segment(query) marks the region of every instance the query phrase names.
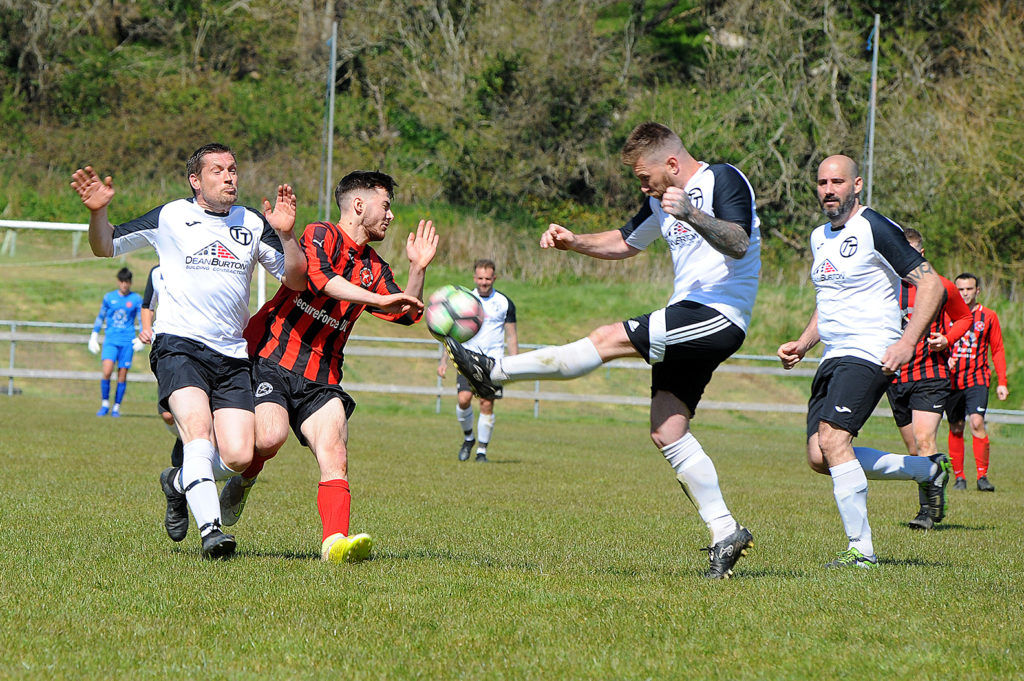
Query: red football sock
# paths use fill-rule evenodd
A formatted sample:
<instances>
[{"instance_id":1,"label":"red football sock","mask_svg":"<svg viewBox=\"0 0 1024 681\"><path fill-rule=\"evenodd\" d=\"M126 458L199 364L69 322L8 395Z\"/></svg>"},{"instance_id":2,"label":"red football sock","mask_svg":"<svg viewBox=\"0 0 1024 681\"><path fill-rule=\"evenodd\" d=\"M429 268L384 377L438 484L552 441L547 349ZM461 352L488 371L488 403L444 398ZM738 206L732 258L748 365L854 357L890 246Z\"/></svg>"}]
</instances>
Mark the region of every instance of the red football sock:
<instances>
[{"instance_id":1,"label":"red football sock","mask_svg":"<svg viewBox=\"0 0 1024 681\"><path fill-rule=\"evenodd\" d=\"M268 456L264 456L254 451L254 455L251 463L242 473L242 477L248 480L255 478L263 470L265 463L275 456L276 452Z\"/></svg>"},{"instance_id":2,"label":"red football sock","mask_svg":"<svg viewBox=\"0 0 1024 681\"><path fill-rule=\"evenodd\" d=\"M963 433L957 434L949 431L948 440L948 445L949 453L954 473L956 478L965 478L964 470L965 446Z\"/></svg>"},{"instance_id":3,"label":"red football sock","mask_svg":"<svg viewBox=\"0 0 1024 681\"><path fill-rule=\"evenodd\" d=\"M348 536L349 530L351 495L347 480L341 479L335 479L324 482L320 482L318 488L317 503L323 526L323 540L337 532Z\"/></svg>"},{"instance_id":4,"label":"red football sock","mask_svg":"<svg viewBox=\"0 0 1024 681\"><path fill-rule=\"evenodd\" d=\"M973 438L973 450L978 476L979 478L987 475L989 463L989 439L987 434L985 438Z\"/></svg>"}]
</instances>

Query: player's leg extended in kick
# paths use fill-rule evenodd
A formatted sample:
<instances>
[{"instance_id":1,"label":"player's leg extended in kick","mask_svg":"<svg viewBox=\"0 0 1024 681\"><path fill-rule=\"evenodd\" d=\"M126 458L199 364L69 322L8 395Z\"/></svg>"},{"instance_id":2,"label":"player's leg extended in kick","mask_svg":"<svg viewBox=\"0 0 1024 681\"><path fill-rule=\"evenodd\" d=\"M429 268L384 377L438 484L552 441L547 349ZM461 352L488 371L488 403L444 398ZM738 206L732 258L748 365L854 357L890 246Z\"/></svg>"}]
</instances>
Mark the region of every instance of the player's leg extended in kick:
<instances>
[{"instance_id":1,"label":"player's leg extended in kick","mask_svg":"<svg viewBox=\"0 0 1024 681\"><path fill-rule=\"evenodd\" d=\"M659 389L651 401L651 437L675 472L677 480L685 494L695 507L711 533L711 544L708 548L710 567L705 577L723 580L731 576L733 566L753 545L753 538L750 532L735 521L724 501L713 462L689 430L691 411L675 394Z\"/></svg>"},{"instance_id":2,"label":"player's leg extended in kick","mask_svg":"<svg viewBox=\"0 0 1024 681\"><path fill-rule=\"evenodd\" d=\"M468 379L476 395L486 399L492 399L499 386L507 382L536 379L553 380L568 380L587 374L611 359L640 356L629 339L621 322L599 327L587 337L565 345L548 347L495 360L482 354L467 350L462 345L450 338L445 339L446 350L458 370Z\"/></svg>"},{"instance_id":3,"label":"player's leg extended in kick","mask_svg":"<svg viewBox=\"0 0 1024 681\"><path fill-rule=\"evenodd\" d=\"M320 471L317 500L318 509L322 522L322 537L321 556L323 560L331 562L359 562L369 558L372 548L372 538L364 533L349 535L351 496L347 476L347 421L345 407L341 399L333 398L316 411L300 425L300 430L315 455Z\"/></svg>"}]
</instances>

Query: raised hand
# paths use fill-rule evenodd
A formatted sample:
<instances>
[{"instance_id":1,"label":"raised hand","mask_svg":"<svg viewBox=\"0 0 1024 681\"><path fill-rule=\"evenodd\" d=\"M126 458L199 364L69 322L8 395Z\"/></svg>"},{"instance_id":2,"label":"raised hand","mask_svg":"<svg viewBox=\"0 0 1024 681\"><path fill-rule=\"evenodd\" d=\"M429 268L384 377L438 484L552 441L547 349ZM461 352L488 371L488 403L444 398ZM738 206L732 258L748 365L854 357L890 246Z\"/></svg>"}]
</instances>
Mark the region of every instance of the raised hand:
<instances>
[{"instance_id":1,"label":"raised hand","mask_svg":"<svg viewBox=\"0 0 1024 681\"><path fill-rule=\"evenodd\" d=\"M407 240L407 256L411 265L424 270L435 257L439 238L434 228L432 221L420 219L416 232L410 234Z\"/></svg>"},{"instance_id":2,"label":"raised hand","mask_svg":"<svg viewBox=\"0 0 1024 681\"><path fill-rule=\"evenodd\" d=\"M90 165L75 171L72 175L71 187L78 193L84 205L91 211L99 211L109 205L115 193L111 176L101 179Z\"/></svg>"},{"instance_id":3,"label":"raised hand","mask_svg":"<svg viewBox=\"0 0 1024 681\"><path fill-rule=\"evenodd\" d=\"M291 185L285 184L278 186L275 204L272 209L269 199L263 198L263 210L265 218L276 231L283 233L292 233L295 224L297 200Z\"/></svg>"}]
</instances>

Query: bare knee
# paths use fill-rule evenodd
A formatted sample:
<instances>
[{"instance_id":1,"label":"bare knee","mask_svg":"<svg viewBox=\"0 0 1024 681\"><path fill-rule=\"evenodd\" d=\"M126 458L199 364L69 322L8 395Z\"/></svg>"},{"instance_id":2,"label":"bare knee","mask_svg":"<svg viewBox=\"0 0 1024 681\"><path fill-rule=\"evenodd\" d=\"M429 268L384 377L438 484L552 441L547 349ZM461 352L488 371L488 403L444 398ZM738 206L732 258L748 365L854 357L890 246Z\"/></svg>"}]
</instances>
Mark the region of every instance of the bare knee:
<instances>
[{"instance_id":1,"label":"bare knee","mask_svg":"<svg viewBox=\"0 0 1024 681\"><path fill-rule=\"evenodd\" d=\"M337 479L347 479L347 447L343 442L337 441L325 447L319 447L314 453L317 459L321 474L321 481Z\"/></svg>"}]
</instances>

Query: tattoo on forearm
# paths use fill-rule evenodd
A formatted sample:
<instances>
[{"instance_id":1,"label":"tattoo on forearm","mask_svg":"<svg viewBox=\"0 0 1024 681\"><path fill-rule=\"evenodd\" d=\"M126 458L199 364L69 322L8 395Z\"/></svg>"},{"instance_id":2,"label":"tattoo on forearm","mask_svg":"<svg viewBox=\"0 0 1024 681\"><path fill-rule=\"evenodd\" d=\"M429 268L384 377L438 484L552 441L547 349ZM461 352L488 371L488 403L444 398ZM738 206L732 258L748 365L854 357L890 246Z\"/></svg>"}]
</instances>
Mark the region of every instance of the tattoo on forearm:
<instances>
[{"instance_id":1,"label":"tattoo on forearm","mask_svg":"<svg viewBox=\"0 0 1024 681\"><path fill-rule=\"evenodd\" d=\"M749 237L743 229L734 223L718 219L700 210L693 210L685 219L714 249L726 255L737 259L744 256L749 246Z\"/></svg>"},{"instance_id":2,"label":"tattoo on forearm","mask_svg":"<svg viewBox=\"0 0 1024 681\"><path fill-rule=\"evenodd\" d=\"M905 279L909 283L916 286L924 279L925 275L933 273L934 270L928 261L924 261L923 263L908 274Z\"/></svg>"}]
</instances>

